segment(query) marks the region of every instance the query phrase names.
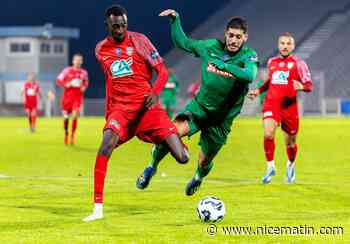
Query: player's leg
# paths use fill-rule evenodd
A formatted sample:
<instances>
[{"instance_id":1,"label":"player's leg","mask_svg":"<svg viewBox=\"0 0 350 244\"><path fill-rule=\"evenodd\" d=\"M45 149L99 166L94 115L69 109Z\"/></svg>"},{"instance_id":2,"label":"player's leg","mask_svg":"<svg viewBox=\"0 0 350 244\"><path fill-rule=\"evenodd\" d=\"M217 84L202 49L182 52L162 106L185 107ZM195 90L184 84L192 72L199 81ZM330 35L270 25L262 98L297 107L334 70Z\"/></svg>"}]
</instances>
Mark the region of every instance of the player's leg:
<instances>
[{"instance_id":1,"label":"player's leg","mask_svg":"<svg viewBox=\"0 0 350 244\"><path fill-rule=\"evenodd\" d=\"M114 149L124 143L128 140L134 136L135 132L128 124L130 120L124 112L120 110L116 110L111 114L108 117L107 121L105 125L103 134L103 138L96 157L94 172L94 209L92 214L83 219L85 221L91 221L103 218L103 199L104 185L108 162L111 155Z\"/></svg>"},{"instance_id":2,"label":"player's leg","mask_svg":"<svg viewBox=\"0 0 350 244\"><path fill-rule=\"evenodd\" d=\"M25 112L27 116L29 126L30 132L32 127L32 123L31 110L29 108L25 108Z\"/></svg>"},{"instance_id":3,"label":"player's leg","mask_svg":"<svg viewBox=\"0 0 350 244\"><path fill-rule=\"evenodd\" d=\"M187 185L185 190L185 194L189 196L193 195L199 188L204 178L208 175L212 168L214 164L213 161L212 161L217 153L215 153L207 154L203 152L203 148L202 147L199 153L198 165L194 176L191 180Z\"/></svg>"},{"instance_id":4,"label":"player's leg","mask_svg":"<svg viewBox=\"0 0 350 244\"><path fill-rule=\"evenodd\" d=\"M95 220L103 218L103 195L105 179L106 174L107 170L107 165L110 157L114 149L118 144L119 138L118 134L111 129L105 129L103 134L103 138L97 154L95 162L94 175L94 209L92 214L82 220L86 222Z\"/></svg>"},{"instance_id":5,"label":"player's leg","mask_svg":"<svg viewBox=\"0 0 350 244\"><path fill-rule=\"evenodd\" d=\"M289 183L293 183L295 180L295 160L297 155L298 147L296 143L296 141L299 125L299 120L297 112L297 110L295 107L294 111L290 112L291 113L286 114L285 119L283 119L281 126L282 130L284 131L285 139L286 150L288 158L286 166L287 170L286 169L287 181Z\"/></svg>"},{"instance_id":6,"label":"player's leg","mask_svg":"<svg viewBox=\"0 0 350 244\"><path fill-rule=\"evenodd\" d=\"M36 128L36 123L37 113L37 109L35 108L33 108L30 113L31 119L31 131L34 132L35 132Z\"/></svg>"},{"instance_id":7,"label":"player's leg","mask_svg":"<svg viewBox=\"0 0 350 244\"><path fill-rule=\"evenodd\" d=\"M79 113L79 109L76 109L76 108L72 110L72 116L71 114L72 122L71 133L70 140L70 144L73 145L75 144L75 133L77 128L78 122Z\"/></svg>"},{"instance_id":8,"label":"player's leg","mask_svg":"<svg viewBox=\"0 0 350 244\"><path fill-rule=\"evenodd\" d=\"M287 178L287 182L289 183L293 183L295 180L295 161L298 149L298 147L296 143L296 134L292 135L293 134L284 133L285 135L285 141L286 149L288 157L286 168L287 168L287 174L286 172Z\"/></svg>"},{"instance_id":9,"label":"player's leg","mask_svg":"<svg viewBox=\"0 0 350 244\"><path fill-rule=\"evenodd\" d=\"M63 121L64 135L64 144L67 145L68 145L69 131L69 112L65 110L63 110L62 113L63 117Z\"/></svg>"},{"instance_id":10,"label":"player's leg","mask_svg":"<svg viewBox=\"0 0 350 244\"><path fill-rule=\"evenodd\" d=\"M264 184L270 183L271 179L275 174L274 151L275 153L275 135L278 124L275 119L271 118L266 118L263 120L264 136L264 148L265 156L267 164L267 168L265 176L261 179Z\"/></svg>"},{"instance_id":11,"label":"player's leg","mask_svg":"<svg viewBox=\"0 0 350 244\"><path fill-rule=\"evenodd\" d=\"M152 157L148 167L147 166L137 179L136 184L137 188L141 189L145 189L148 185L151 179L155 174L157 170L159 164L162 159L170 152L177 161L182 164L187 163L189 159L189 155L187 147L181 141L180 137L188 135L189 131L189 126L187 120L182 120L178 119L172 124L169 119L164 115L165 121L163 121L164 125L164 130L159 130L160 134L153 135L154 139L160 138L164 138L157 144L153 146L151 154ZM173 130L173 132L169 133L169 130Z\"/></svg>"},{"instance_id":12,"label":"player's leg","mask_svg":"<svg viewBox=\"0 0 350 244\"><path fill-rule=\"evenodd\" d=\"M199 188L203 180L209 173L213 167L213 160L224 144L226 143L227 137L230 132L230 128L232 124L232 120L228 120L228 122L226 122L221 125L216 126L212 126L208 128L202 129L199 142L200 148L199 156L197 168L194 175L191 180L187 185L185 190L185 194L189 196L194 194Z\"/></svg>"}]
</instances>

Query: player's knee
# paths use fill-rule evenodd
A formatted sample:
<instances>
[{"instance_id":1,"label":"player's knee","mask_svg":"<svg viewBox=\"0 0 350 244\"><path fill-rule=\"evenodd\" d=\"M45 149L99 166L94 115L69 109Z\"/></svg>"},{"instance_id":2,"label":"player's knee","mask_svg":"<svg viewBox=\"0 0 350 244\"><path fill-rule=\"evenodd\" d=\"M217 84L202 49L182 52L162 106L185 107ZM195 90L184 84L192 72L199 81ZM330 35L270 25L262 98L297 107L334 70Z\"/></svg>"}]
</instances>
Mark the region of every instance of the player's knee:
<instances>
[{"instance_id":1,"label":"player's knee","mask_svg":"<svg viewBox=\"0 0 350 244\"><path fill-rule=\"evenodd\" d=\"M264 132L264 138L267 139L274 139L275 134L273 129L265 129Z\"/></svg>"}]
</instances>

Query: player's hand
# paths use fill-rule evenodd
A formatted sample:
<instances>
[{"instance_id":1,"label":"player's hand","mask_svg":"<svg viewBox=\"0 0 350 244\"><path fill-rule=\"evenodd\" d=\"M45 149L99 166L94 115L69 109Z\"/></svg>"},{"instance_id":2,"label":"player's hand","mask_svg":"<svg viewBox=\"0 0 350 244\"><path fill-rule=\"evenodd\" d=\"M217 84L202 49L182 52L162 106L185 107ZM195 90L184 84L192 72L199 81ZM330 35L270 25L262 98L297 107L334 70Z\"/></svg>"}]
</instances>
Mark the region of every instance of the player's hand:
<instances>
[{"instance_id":1,"label":"player's hand","mask_svg":"<svg viewBox=\"0 0 350 244\"><path fill-rule=\"evenodd\" d=\"M216 59L210 62L217 68L221 70L225 69L226 65L225 62L219 59Z\"/></svg>"},{"instance_id":2,"label":"player's hand","mask_svg":"<svg viewBox=\"0 0 350 244\"><path fill-rule=\"evenodd\" d=\"M85 92L86 88L86 87L83 86L80 88L81 92Z\"/></svg>"},{"instance_id":3,"label":"player's hand","mask_svg":"<svg viewBox=\"0 0 350 244\"><path fill-rule=\"evenodd\" d=\"M67 88L73 87L72 86L71 82L67 82L64 86Z\"/></svg>"},{"instance_id":4,"label":"player's hand","mask_svg":"<svg viewBox=\"0 0 350 244\"><path fill-rule=\"evenodd\" d=\"M260 94L259 89L254 89L256 90L249 91L247 95L248 98L252 100L253 100Z\"/></svg>"},{"instance_id":5,"label":"player's hand","mask_svg":"<svg viewBox=\"0 0 350 244\"><path fill-rule=\"evenodd\" d=\"M150 93L145 94L145 104L147 108L151 108L155 105L156 105L159 99L159 96L154 93L150 92Z\"/></svg>"},{"instance_id":6,"label":"player's hand","mask_svg":"<svg viewBox=\"0 0 350 244\"><path fill-rule=\"evenodd\" d=\"M178 14L175 10L171 9L167 9L163 11L158 15L161 17L170 17L175 18Z\"/></svg>"},{"instance_id":7,"label":"player's hand","mask_svg":"<svg viewBox=\"0 0 350 244\"><path fill-rule=\"evenodd\" d=\"M296 91L300 91L304 90L304 86L300 81L294 80L293 81L293 86Z\"/></svg>"}]
</instances>

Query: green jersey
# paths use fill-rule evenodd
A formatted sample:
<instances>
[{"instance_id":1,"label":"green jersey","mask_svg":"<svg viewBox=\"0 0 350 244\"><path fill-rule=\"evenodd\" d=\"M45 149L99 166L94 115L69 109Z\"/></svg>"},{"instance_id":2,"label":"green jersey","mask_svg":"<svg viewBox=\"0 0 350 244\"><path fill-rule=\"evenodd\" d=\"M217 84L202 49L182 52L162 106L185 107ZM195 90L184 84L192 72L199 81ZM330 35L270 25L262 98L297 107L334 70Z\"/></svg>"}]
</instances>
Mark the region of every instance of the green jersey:
<instances>
[{"instance_id":1,"label":"green jersey","mask_svg":"<svg viewBox=\"0 0 350 244\"><path fill-rule=\"evenodd\" d=\"M182 29L179 15L171 22L171 33L174 44L185 51L201 59L201 88L195 99L207 112L212 118L223 119L237 116L237 110L240 111L249 88L249 84L255 79L258 69L258 61L256 52L254 50L244 46L236 53L233 55L227 52L225 48L225 43L217 39L197 40L188 38ZM223 61L226 66L222 69L218 69L211 63L218 59Z\"/></svg>"}]
</instances>

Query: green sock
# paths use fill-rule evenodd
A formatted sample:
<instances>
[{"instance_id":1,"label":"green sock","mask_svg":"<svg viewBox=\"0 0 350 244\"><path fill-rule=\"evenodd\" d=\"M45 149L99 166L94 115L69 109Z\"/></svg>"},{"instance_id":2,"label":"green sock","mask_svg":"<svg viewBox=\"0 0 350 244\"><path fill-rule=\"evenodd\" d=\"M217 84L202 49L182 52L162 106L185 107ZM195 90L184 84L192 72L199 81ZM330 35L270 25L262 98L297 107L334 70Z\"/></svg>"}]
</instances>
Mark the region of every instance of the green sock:
<instances>
[{"instance_id":1,"label":"green sock","mask_svg":"<svg viewBox=\"0 0 350 244\"><path fill-rule=\"evenodd\" d=\"M169 150L167 146L163 145L154 145L152 148L152 160L150 162L150 166L156 169L157 169L158 165L163 158L168 154Z\"/></svg>"},{"instance_id":2,"label":"green sock","mask_svg":"<svg viewBox=\"0 0 350 244\"><path fill-rule=\"evenodd\" d=\"M203 167L202 166L201 168L199 164L195 173L195 177L197 180L201 180L208 175L212 168L214 164L212 163L214 162L210 162L207 166Z\"/></svg>"}]
</instances>

